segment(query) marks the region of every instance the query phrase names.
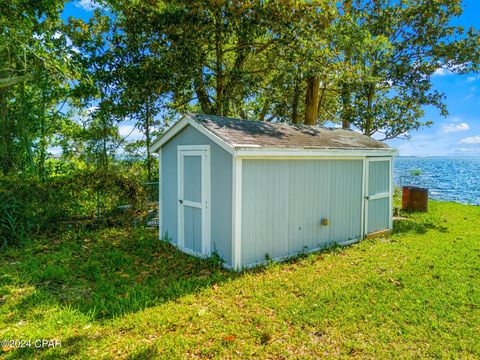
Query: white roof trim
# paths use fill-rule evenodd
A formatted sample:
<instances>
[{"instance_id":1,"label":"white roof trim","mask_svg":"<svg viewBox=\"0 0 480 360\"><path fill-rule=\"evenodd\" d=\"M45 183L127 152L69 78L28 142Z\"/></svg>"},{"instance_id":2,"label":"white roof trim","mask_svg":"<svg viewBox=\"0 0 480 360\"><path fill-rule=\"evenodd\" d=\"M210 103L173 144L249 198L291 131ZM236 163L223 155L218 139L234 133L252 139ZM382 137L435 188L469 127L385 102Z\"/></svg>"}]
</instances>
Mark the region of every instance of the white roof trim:
<instances>
[{"instance_id":1,"label":"white roof trim","mask_svg":"<svg viewBox=\"0 0 480 360\"><path fill-rule=\"evenodd\" d=\"M231 154L234 155L235 152L233 147L228 144L223 140L219 137L208 130L203 126L199 124L194 120L187 115L184 115L183 118L165 132L152 146L152 151L156 152L160 150L163 145L173 138L173 137L187 126L191 126L207 137L215 143Z\"/></svg>"},{"instance_id":2,"label":"white roof trim","mask_svg":"<svg viewBox=\"0 0 480 360\"><path fill-rule=\"evenodd\" d=\"M243 148L236 148L235 156L242 157L317 157L321 156L336 157L354 156L358 157L373 156L387 156L389 157L398 155L398 150L392 148L382 149L316 149L294 148L256 148L245 147Z\"/></svg>"}]
</instances>

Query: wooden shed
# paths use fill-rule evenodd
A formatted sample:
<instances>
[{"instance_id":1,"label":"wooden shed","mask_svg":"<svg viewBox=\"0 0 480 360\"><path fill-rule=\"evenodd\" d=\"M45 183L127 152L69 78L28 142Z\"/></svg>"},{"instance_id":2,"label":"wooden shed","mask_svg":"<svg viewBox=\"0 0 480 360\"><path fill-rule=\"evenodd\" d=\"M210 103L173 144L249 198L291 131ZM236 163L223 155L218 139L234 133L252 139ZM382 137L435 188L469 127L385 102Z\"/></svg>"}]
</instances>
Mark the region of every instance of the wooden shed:
<instances>
[{"instance_id":1,"label":"wooden shed","mask_svg":"<svg viewBox=\"0 0 480 360\"><path fill-rule=\"evenodd\" d=\"M281 259L301 252L318 250L335 244L346 245L359 241L366 236L392 229L392 158L397 152L385 144L351 130L323 128L313 126L280 124L195 114L187 114L155 142L154 149L159 155L160 188L159 209L159 230L161 238L167 238L181 250L193 255L208 257L215 251L225 262L225 266L238 269L255 265L269 259Z\"/></svg>"}]
</instances>

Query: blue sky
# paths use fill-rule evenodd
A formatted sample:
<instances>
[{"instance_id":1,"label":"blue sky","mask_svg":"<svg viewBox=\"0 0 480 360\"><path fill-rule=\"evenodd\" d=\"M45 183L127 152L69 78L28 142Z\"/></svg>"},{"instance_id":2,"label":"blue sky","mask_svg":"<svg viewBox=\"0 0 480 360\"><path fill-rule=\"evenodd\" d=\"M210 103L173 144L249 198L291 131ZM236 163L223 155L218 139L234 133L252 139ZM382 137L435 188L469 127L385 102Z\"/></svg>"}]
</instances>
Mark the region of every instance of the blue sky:
<instances>
[{"instance_id":1,"label":"blue sky","mask_svg":"<svg viewBox=\"0 0 480 360\"><path fill-rule=\"evenodd\" d=\"M455 75L446 69L439 69L433 77L434 88L445 93L447 106L450 114L447 118L442 117L436 109L426 109L425 120L433 120L433 125L429 128L424 128L416 132L412 132L410 140L396 139L388 141L390 145L398 149L401 156L435 156L480 155L480 74ZM455 19L454 23L462 26L480 28L480 0L463 0L464 12L460 18ZM71 16L87 19L95 7L94 0L78 0L66 4L63 15L65 19ZM133 129L133 125L124 125L119 132L127 134ZM138 132L131 135L134 139L142 135Z\"/></svg>"}]
</instances>

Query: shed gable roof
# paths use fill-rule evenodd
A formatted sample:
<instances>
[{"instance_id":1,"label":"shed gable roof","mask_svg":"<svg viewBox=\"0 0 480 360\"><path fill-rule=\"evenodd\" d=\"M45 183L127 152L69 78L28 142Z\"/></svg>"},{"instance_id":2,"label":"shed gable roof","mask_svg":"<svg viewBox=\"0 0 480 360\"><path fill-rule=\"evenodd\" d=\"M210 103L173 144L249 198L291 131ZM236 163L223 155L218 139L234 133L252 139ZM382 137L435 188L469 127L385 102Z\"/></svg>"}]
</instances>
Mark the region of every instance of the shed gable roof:
<instances>
[{"instance_id":1,"label":"shed gable roof","mask_svg":"<svg viewBox=\"0 0 480 360\"><path fill-rule=\"evenodd\" d=\"M327 128L315 126L301 125L289 125L281 123L274 123L230 118L212 115L196 114L187 114L158 139L152 146L152 151L157 151L188 124L213 140L227 151L233 154L242 149L246 151L255 149L262 150L274 149L295 150L303 149L307 151L353 151L357 153L364 150L374 150L384 153L395 153L394 149L390 148L387 144L351 130Z\"/></svg>"},{"instance_id":2,"label":"shed gable roof","mask_svg":"<svg viewBox=\"0 0 480 360\"><path fill-rule=\"evenodd\" d=\"M234 148L245 147L301 148L310 149L387 149L391 148L387 144L351 130L326 128L316 126L300 125L290 125L282 123L273 123L222 117L213 115L189 114L188 116Z\"/></svg>"}]
</instances>

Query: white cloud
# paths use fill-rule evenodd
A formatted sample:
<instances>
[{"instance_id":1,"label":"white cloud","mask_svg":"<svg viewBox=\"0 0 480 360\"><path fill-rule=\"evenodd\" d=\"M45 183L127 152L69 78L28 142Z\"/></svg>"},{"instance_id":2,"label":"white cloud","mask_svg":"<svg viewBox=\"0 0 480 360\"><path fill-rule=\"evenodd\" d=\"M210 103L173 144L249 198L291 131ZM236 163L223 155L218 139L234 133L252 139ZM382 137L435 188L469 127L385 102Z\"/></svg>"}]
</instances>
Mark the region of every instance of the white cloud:
<instances>
[{"instance_id":1,"label":"white cloud","mask_svg":"<svg viewBox=\"0 0 480 360\"><path fill-rule=\"evenodd\" d=\"M461 155L479 155L480 153L480 146L472 146L468 147L463 147L458 149L457 153Z\"/></svg>"},{"instance_id":2,"label":"white cloud","mask_svg":"<svg viewBox=\"0 0 480 360\"><path fill-rule=\"evenodd\" d=\"M465 65L461 64L459 65L454 65L448 68L442 67L436 69L433 75L440 76L452 75L460 71L465 70Z\"/></svg>"},{"instance_id":3,"label":"white cloud","mask_svg":"<svg viewBox=\"0 0 480 360\"><path fill-rule=\"evenodd\" d=\"M439 69L435 70L434 75L441 76L449 75L453 73L448 69L442 68L437 68Z\"/></svg>"},{"instance_id":4,"label":"white cloud","mask_svg":"<svg viewBox=\"0 0 480 360\"><path fill-rule=\"evenodd\" d=\"M86 109L87 114L91 114L100 108L97 106L91 106Z\"/></svg>"},{"instance_id":5,"label":"white cloud","mask_svg":"<svg viewBox=\"0 0 480 360\"><path fill-rule=\"evenodd\" d=\"M92 11L100 7L100 5L94 0L80 0L75 2L75 6L83 9L87 11Z\"/></svg>"},{"instance_id":6,"label":"white cloud","mask_svg":"<svg viewBox=\"0 0 480 360\"><path fill-rule=\"evenodd\" d=\"M460 140L460 144L480 144L480 135L476 135L476 136L467 137Z\"/></svg>"},{"instance_id":7,"label":"white cloud","mask_svg":"<svg viewBox=\"0 0 480 360\"><path fill-rule=\"evenodd\" d=\"M467 123L463 123L457 124L449 123L451 124L444 124L442 127L442 132L446 133L457 132L466 131L470 129L470 127Z\"/></svg>"},{"instance_id":8,"label":"white cloud","mask_svg":"<svg viewBox=\"0 0 480 360\"><path fill-rule=\"evenodd\" d=\"M127 138L128 141L132 141L139 140L143 139L143 134L138 128L133 125L120 125L118 131L119 131L119 135L124 138Z\"/></svg>"},{"instance_id":9,"label":"white cloud","mask_svg":"<svg viewBox=\"0 0 480 360\"><path fill-rule=\"evenodd\" d=\"M471 76L467 78L467 82L472 82L478 79L476 78L478 77L473 76Z\"/></svg>"},{"instance_id":10,"label":"white cloud","mask_svg":"<svg viewBox=\"0 0 480 360\"><path fill-rule=\"evenodd\" d=\"M61 147L55 146L56 147L51 147L47 149L48 153L53 157L58 157L62 155L63 151Z\"/></svg>"}]
</instances>

